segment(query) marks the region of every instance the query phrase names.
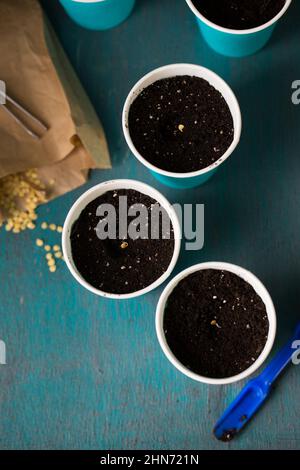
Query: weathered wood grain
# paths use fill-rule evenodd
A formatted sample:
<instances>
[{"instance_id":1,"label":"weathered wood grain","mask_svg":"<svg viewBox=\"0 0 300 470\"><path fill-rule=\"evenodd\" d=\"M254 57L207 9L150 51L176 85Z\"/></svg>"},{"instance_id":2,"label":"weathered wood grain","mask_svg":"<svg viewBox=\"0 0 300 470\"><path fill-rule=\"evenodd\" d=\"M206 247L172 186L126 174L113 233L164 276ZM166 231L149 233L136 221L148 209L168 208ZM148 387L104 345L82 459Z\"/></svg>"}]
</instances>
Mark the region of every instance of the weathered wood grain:
<instances>
[{"instance_id":1,"label":"weathered wood grain","mask_svg":"<svg viewBox=\"0 0 300 470\"><path fill-rule=\"evenodd\" d=\"M229 59L215 54L202 42L193 18L183 0L139 0L131 18L118 28L107 32L89 32L78 27L68 19L57 2L46 0L44 4L68 54L97 110L106 130L114 166L112 171L95 172L86 186L39 209L40 219L62 223L70 205L86 187L110 178L129 177L148 182L159 189L173 202L193 202L206 203L206 247L199 253L182 253L177 270L199 261L222 260L236 263L251 269L264 281L274 299L279 319L278 345L287 337L300 313L299 283L300 279L300 108L291 104L291 81L300 79L299 2L295 2L285 20L280 24L267 48L253 57L242 59ZM210 387L193 382L176 371L164 357L157 343L154 326L155 307L161 288L141 299L119 303L96 298L75 283L64 266L51 276L34 242L40 230L15 236L0 232L1 253L0 276L1 281L0 336L7 344L7 365L0 367L0 449L54 448L115 449L139 448L162 449L300 449L300 412L299 405L300 369L294 367L283 377L270 400L245 432L230 445L216 443L211 433L214 422L242 385ZM203 188L182 192L163 187L131 156L123 138L120 119L123 102L131 86L146 72L157 66L174 62L194 62L211 68L229 82L240 100L244 121L244 129L240 147L214 178Z\"/></svg>"}]
</instances>

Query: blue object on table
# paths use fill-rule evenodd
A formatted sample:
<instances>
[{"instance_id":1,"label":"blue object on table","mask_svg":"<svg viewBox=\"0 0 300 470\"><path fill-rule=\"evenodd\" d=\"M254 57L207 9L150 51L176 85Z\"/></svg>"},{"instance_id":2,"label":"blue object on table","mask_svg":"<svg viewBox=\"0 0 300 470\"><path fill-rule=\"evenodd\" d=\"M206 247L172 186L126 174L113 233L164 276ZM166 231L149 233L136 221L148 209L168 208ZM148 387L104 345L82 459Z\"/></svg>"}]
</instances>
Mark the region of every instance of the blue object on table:
<instances>
[{"instance_id":1,"label":"blue object on table","mask_svg":"<svg viewBox=\"0 0 300 470\"><path fill-rule=\"evenodd\" d=\"M275 357L259 376L249 381L238 396L228 408L223 415L214 428L214 435L220 440L225 441L229 441L243 428L262 405L267 398L271 390L272 385L283 370L291 361L294 355L300 348L300 323L299 323L293 336L281 351Z\"/></svg>"},{"instance_id":2,"label":"blue object on table","mask_svg":"<svg viewBox=\"0 0 300 470\"><path fill-rule=\"evenodd\" d=\"M204 22L197 18L197 21L201 32L208 45L217 52L223 55L233 57L244 57L253 54L264 47L270 38L276 25L276 23L263 30L248 34L235 34L221 31L205 24Z\"/></svg>"},{"instance_id":3,"label":"blue object on table","mask_svg":"<svg viewBox=\"0 0 300 470\"><path fill-rule=\"evenodd\" d=\"M178 178L174 177L166 176L154 171L150 171L156 179L162 183L170 187L177 189L187 189L197 187L207 182L213 175L217 171L218 167L213 169L206 173L197 176L182 178Z\"/></svg>"},{"instance_id":4,"label":"blue object on table","mask_svg":"<svg viewBox=\"0 0 300 470\"><path fill-rule=\"evenodd\" d=\"M130 14L135 4L135 0L97 0L93 1L81 0L59 0L71 18L79 25L92 30L104 30L112 28L124 21Z\"/></svg>"}]
</instances>

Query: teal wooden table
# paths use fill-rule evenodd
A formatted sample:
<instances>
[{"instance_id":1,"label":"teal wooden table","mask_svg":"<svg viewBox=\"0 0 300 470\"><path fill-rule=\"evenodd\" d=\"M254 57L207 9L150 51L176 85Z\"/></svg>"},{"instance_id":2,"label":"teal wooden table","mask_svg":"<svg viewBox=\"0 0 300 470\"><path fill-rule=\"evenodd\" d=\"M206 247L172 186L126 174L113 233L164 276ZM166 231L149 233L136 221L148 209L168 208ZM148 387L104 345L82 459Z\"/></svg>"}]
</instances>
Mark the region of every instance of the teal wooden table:
<instances>
[{"instance_id":1,"label":"teal wooden table","mask_svg":"<svg viewBox=\"0 0 300 470\"><path fill-rule=\"evenodd\" d=\"M205 203L205 248L198 252L181 253L176 271L200 261L221 260L240 264L258 275L270 291L277 309L279 326L276 348L287 338L300 315L300 107L291 103L291 83L300 77L299 2L295 2L285 20L279 25L269 46L254 57L242 59L229 59L215 54L202 42L193 18L183 0L138 0L133 14L125 24L109 32L90 32L79 28L68 19L57 2L47 0L44 4L64 46L105 127L114 167L109 171L95 171L87 185L39 209L40 218L62 223L70 206L83 191L94 184L112 178L126 177L140 179L158 188L173 202ZM241 388L242 383L224 387L211 387L194 382L177 372L164 357L157 342L154 326L155 306L162 288L140 299L122 302L109 301L93 296L74 282L65 266L51 276L34 243L40 230L15 235L0 232L1 266L0 338L7 344L7 365L0 366L0 449L11 449L300 449L300 369L294 365L282 378L270 400L244 433L230 444L217 443L212 436L212 425ZM121 113L123 102L131 86L145 73L158 66L174 62L192 62L211 68L229 82L239 98L244 120L243 136L239 148L214 178L204 187L183 192L162 187L131 155L122 136Z\"/></svg>"}]
</instances>

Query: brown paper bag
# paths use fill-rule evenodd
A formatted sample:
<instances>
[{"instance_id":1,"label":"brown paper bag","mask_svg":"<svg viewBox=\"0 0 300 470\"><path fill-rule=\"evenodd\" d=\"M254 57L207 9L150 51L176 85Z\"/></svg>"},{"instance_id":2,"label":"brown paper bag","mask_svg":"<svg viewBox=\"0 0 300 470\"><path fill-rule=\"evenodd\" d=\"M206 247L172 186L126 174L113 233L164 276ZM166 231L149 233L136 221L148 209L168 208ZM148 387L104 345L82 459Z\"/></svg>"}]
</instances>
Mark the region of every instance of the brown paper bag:
<instances>
[{"instance_id":1,"label":"brown paper bag","mask_svg":"<svg viewBox=\"0 0 300 470\"><path fill-rule=\"evenodd\" d=\"M6 84L8 94L47 126L47 131L38 141L32 138L0 107L0 178L35 167L46 184L46 200L64 193L85 182L89 168L110 168L110 162L106 139L100 122L89 100L64 53L51 26L46 19L37 0L0 0L0 77ZM47 180L51 180L52 184L47 187Z\"/></svg>"}]
</instances>

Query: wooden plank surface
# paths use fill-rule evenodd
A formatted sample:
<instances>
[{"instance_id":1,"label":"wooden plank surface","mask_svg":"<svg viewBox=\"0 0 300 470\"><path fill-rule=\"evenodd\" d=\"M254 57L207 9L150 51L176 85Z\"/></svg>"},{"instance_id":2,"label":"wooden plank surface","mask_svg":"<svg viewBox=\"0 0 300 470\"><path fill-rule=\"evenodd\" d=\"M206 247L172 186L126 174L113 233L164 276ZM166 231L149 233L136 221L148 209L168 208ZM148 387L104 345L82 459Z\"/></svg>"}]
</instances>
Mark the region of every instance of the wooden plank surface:
<instances>
[{"instance_id":1,"label":"wooden plank surface","mask_svg":"<svg viewBox=\"0 0 300 470\"><path fill-rule=\"evenodd\" d=\"M105 127L113 162L113 170L95 172L86 186L40 208L40 219L62 223L70 206L83 190L96 183L113 178L126 177L140 179L158 188L173 202L205 203L205 248L199 252L181 253L176 271L200 261L219 260L234 262L252 270L266 284L274 300L280 322L276 348L287 338L300 313L299 283L300 279L300 108L291 104L291 82L300 78L299 2L295 2L285 19L278 27L268 47L255 56L242 59L230 59L217 55L206 46L198 33L196 23L183 0L137 0L137 6L129 20L118 28L105 32L91 32L79 28L68 19L57 2L45 0L44 4L64 46ZM154 326L155 307L162 288L137 300L119 302L104 300L92 295L75 283L64 266L51 276L34 242L41 230L15 235L0 232L1 253L0 276L1 281L0 338L7 344L7 365L0 367L0 449L66 448L103 449L300 449L300 414L299 403L300 369L292 366L278 384L270 400L244 433L229 445L216 442L211 434L214 423L241 387L242 383L224 387L211 387L194 382L177 372L164 357L157 342ZM131 155L122 136L121 113L123 102L131 86L145 73L158 66L173 62L198 63L212 69L229 82L239 98L244 120L243 136L239 148L213 179L203 187L187 191L172 190L159 184Z\"/></svg>"}]
</instances>

